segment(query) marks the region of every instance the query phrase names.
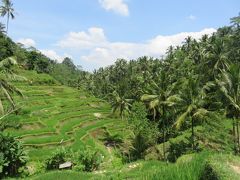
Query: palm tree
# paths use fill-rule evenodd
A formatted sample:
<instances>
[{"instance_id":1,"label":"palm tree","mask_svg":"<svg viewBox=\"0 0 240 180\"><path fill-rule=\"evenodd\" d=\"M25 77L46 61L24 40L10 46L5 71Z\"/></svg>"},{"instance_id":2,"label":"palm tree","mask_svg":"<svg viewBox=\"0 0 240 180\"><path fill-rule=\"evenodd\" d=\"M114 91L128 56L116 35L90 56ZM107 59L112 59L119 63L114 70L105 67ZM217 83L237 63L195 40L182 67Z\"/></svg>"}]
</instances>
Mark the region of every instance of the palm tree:
<instances>
[{"instance_id":1,"label":"palm tree","mask_svg":"<svg viewBox=\"0 0 240 180\"><path fill-rule=\"evenodd\" d=\"M206 109L204 107L205 102L204 99L206 96L206 90L209 90L212 85L213 87L215 83L209 82L202 88L200 88L200 85L199 78L195 76L190 76L189 78L184 80L183 83L183 90L181 93L180 92L182 101L181 102L182 109L183 111L177 119L175 123L176 129L180 129L184 123L188 120L191 122L191 133L192 149L194 152L195 148L195 140L194 135L195 137L194 128L195 124L193 123L197 120L202 119L207 116L210 112Z\"/></svg>"},{"instance_id":2,"label":"palm tree","mask_svg":"<svg viewBox=\"0 0 240 180\"><path fill-rule=\"evenodd\" d=\"M160 83L159 85L154 82L155 81L152 82L153 88L151 89L152 93L150 94L144 94L141 98L141 100L148 103L149 109L149 110L153 111L153 116L155 121L155 119L157 114L158 114L163 126L162 128L163 132L163 152L164 160L166 160L165 151L165 146L166 132L165 134L166 129L166 125L167 117L166 112L167 114L167 108L171 107L177 104L180 99L178 95L173 95L173 91L175 86L175 84L174 84L170 86L168 80L166 76L166 72L162 70L159 79L160 79Z\"/></svg>"},{"instance_id":3,"label":"palm tree","mask_svg":"<svg viewBox=\"0 0 240 180\"><path fill-rule=\"evenodd\" d=\"M19 76L17 76L12 72L10 68L15 65L16 65L16 61L15 58L11 57L5 59L0 62L0 115L2 116L1 119L7 115L11 113L15 110L16 106L15 101L14 103L13 96L11 96L15 93L21 96L22 96L22 93L14 86L10 84L7 80L7 79L11 78L15 78ZM7 101L10 105L11 107L6 113L3 106L3 101Z\"/></svg>"},{"instance_id":4,"label":"palm tree","mask_svg":"<svg viewBox=\"0 0 240 180\"><path fill-rule=\"evenodd\" d=\"M123 119L125 115L127 115L130 111L131 104L133 100L131 99L127 99L123 96L122 96L115 90L114 92L110 94L110 99L112 107L112 112L115 113L119 113L120 117Z\"/></svg>"},{"instance_id":5,"label":"palm tree","mask_svg":"<svg viewBox=\"0 0 240 180\"><path fill-rule=\"evenodd\" d=\"M11 1L12 0L2 0L3 5L0 7L0 14L2 17L7 16L7 25L6 32L8 33L9 20L10 18L13 19L15 18L13 4Z\"/></svg>"},{"instance_id":6,"label":"palm tree","mask_svg":"<svg viewBox=\"0 0 240 180\"><path fill-rule=\"evenodd\" d=\"M239 29L240 25L240 12L239 15L235 17L231 18L231 22L233 26L237 26Z\"/></svg>"},{"instance_id":7,"label":"palm tree","mask_svg":"<svg viewBox=\"0 0 240 180\"><path fill-rule=\"evenodd\" d=\"M228 111L231 111L228 113L232 114L233 126L233 136L235 145L235 149L238 154L240 151L240 145L239 128L240 108L240 65L239 63L237 64L232 64L229 69L230 70L224 71L222 71L222 73L219 79L216 80L219 86L222 93L223 93L229 104L228 105Z\"/></svg>"}]
</instances>

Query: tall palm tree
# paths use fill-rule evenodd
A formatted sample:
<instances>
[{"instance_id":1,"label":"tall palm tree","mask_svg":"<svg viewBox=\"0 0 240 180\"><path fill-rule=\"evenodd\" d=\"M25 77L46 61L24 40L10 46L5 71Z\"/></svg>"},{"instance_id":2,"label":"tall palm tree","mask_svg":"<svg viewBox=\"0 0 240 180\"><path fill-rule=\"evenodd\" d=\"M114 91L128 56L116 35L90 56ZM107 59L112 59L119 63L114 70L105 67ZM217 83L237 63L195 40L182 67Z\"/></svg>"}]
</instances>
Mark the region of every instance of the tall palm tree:
<instances>
[{"instance_id":1,"label":"tall palm tree","mask_svg":"<svg viewBox=\"0 0 240 180\"><path fill-rule=\"evenodd\" d=\"M14 111L16 107L16 105L13 99L13 96L11 96L15 93L21 96L22 96L22 93L14 86L10 84L7 80L7 79L12 78L16 78L17 76L11 71L11 67L17 64L15 58L11 57L5 59L0 62L0 116L2 117L6 115L6 113L8 114ZM10 104L11 108L6 112L4 109L3 105L5 100L7 102Z\"/></svg>"},{"instance_id":2,"label":"tall palm tree","mask_svg":"<svg viewBox=\"0 0 240 180\"><path fill-rule=\"evenodd\" d=\"M149 110L153 111L153 116L155 120L156 115L158 114L161 121L162 121L163 141L163 152L164 160L166 160L165 151L165 143L166 135L165 130L166 132L167 110L168 108L173 106L177 104L180 100L179 96L175 95L173 95L173 92L175 84L174 84L170 86L168 81L166 72L162 70L159 79L160 79L160 83L159 85L154 82L152 82L153 87L151 91L153 92L150 94L144 94L141 98L141 100L148 103L149 109Z\"/></svg>"},{"instance_id":3,"label":"tall palm tree","mask_svg":"<svg viewBox=\"0 0 240 180\"><path fill-rule=\"evenodd\" d=\"M127 99L123 96L122 96L115 90L114 92L110 94L110 99L112 107L112 112L114 113L118 113L122 119L123 119L125 115L127 115L130 111L131 104L133 100L131 99Z\"/></svg>"},{"instance_id":4,"label":"tall palm tree","mask_svg":"<svg viewBox=\"0 0 240 180\"><path fill-rule=\"evenodd\" d=\"M206 109L204 107L205 102L204 99L206 95L206 90L209 90L210 87L215 85L211 82L207 83L202 89L200 86L199 77L190 76L189 78L184 80L183 83L183 90L181 93L180 92L182 101L181 102L182 109L183 111L177 119L175 123L176 129L180 129L183 124L188 120L191 124L191 137L192 149L194 152L195 148L195 136L194 129L195 123L193 123L197 120L202 119L207 116L210 112Z\"/></svg>"},{"instance_id":5,"label":"tall palm tree","mask_svg":"<svg viewBox=\"0 0 240 180\"><path fill-rule=\"evenodd\" d=\"M8 33L9 20L10 18L13 19L15 18L13 4L11 1L12 0L2 0L3 5L0 7L0 14L2 17L7 16L7 25L6 32Z\"/></svg>"},{"instance_id":6,"label":"tall palm tree","mask_svg":"<svg viewBox=\"0 0 240 180\"><path fill-rule=\"evenodd\" d=\"M228 112L229 110L232 115L233 125L233 136L235 145L235 149L238 154L240 151L240 144L239 129L240 109L240 65L239 63L237 64L232 64L229 69L230 70L223 71L219 79L216 80L219 86L222 93L223 93L229 104L228 105Z\"/></svg>"}]
</instances>

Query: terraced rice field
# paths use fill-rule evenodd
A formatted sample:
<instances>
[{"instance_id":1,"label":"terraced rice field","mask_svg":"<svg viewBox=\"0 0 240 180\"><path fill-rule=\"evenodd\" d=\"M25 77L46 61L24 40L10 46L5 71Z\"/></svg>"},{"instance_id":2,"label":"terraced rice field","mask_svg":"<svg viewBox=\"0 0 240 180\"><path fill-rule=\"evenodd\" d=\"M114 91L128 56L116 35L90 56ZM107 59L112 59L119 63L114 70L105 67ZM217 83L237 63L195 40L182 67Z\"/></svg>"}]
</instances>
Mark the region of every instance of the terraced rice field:
<instances>
[{"instance_id":1,"label":"terraced rice field","mask_svg":"<svg viewBox=\"0 0 240 180\"><path fill-rule=\"evenodd\" d=\"M49 154L59 147L64 146L70 147L73 150L79 150L87 146L91 146L96 147L102 151L102 153L106 155L106 162L108 155L108 150L99 139L100 133L102 135L103 127L108 128L109 126L109 131L114 131L115 129L123 131L125 124L122 120L111 117L111 110L109 105L105 102L99 99L89 95L86 92L68 87L56 85L30 85L26 83L21 83L16 86L21 90L24 95L23 99L17 97L17 100L21 109L18 115L11 115L8 120L19 120L21 127L18 129L8 129L7 132L13 135L21 141L29 152L30 160L34 161L38 160L40 161L46 159Z\"/></svg>"}]
</instances>

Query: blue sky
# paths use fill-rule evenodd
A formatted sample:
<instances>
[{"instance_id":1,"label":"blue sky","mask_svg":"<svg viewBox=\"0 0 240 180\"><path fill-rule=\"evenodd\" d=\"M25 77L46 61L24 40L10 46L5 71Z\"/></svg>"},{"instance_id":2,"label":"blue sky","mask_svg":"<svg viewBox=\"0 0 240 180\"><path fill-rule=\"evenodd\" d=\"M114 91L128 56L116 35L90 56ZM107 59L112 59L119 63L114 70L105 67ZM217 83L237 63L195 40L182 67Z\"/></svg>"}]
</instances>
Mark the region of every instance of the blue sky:
<instances>
[{"instance_id":1,"label":"blue sky","mask_svg":"<svg viewBox=\"0 0 240 180\"><path fill-rule=\"evenodd\" d=\"M76 65L82 65L84 69L89 70L111 64L118 58L123 58L130 59L145 55L156 57L162 56L169 45L178 45L189 35L199 39L204 34L210 34L220 27L225 25L229 25L229 19L240 12L240 0L183 0L179 1L175 0L85 0L73 0L69 1L63 0L12 0L17 13L15 20L10 21L9 30L9 34L14 40L22 43L26 46L34 46L48 56L57 60L60 62L65 56L70 56ZM6 19L0 18L1 23Z\"/></svg>"}]
</instances>

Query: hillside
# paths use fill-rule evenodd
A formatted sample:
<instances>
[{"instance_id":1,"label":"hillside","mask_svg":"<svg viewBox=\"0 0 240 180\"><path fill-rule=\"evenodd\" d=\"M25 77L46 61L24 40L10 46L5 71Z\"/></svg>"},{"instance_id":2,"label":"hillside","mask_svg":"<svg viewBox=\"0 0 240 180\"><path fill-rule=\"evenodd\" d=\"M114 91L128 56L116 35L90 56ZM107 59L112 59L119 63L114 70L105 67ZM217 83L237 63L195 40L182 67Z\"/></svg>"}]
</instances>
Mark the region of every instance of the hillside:
<instances>
[{"instance_id":1,"label":"hillside","mask_svg":"<svg viewBox=\"0 0 240 180\"><path fill-rule=\"evenodd\" d=\"M61 40L51 44L51 49L47 48L47 43L41 46L42 40L25 39L13 40L8 27L10 18L14 18L14 8L11 0L1 0L0 7L0 15L7 18L7 24L0 23L0 179L8 178L45 180L50 179L115 179L212 180L240 180L240 15L230 18L230 25L217 28L205 29L199 32L188 32L165 36L160 35L151 40L142 42L138 49L137 43L127 43L115 42L107 38L102 28L89 28L88 31L71 32ZM85 71L86 66L91 66L92 72ZM49 35L49 41L53 35Z\"/></svg>"},{"instance_id":2,"label":"hillside","mask_svg":"<svg viewBox=\"0 0 240 180\"><path fill-rule=\"evenodd\" d=\"M7 129L5 132L12 134L23 143L28 152L29 160L27 167L31 174L39 174L28 177L31 179L78 179L83 176L86 179L167 179L185 179L187 178L198 179L203 176L209 177L209 179L213 178L228 179L229 175L237 180L240 166L239 160L232 156L222 154L220 155L213 153L201 153L197 155L186 155L178 159L176 163L168 163L157 161L139 161L124 165L113 147L107 147L102 140L103 135L106 130L113 134L118 133L126 136L126 121L112 117L110 106L104 101L88 94L87 92L60 85L57 81L47 74L39 74L33 71L18 70L18 73L28 79L21 82L13 82L24 93L24 98L15 97L20 108L17 116L14 114L9 116L8 120L14 122L18 122L19 126L17 129ZM76 151L82 150L86 147L96 149L103 154L104 158L99 170L92 173L82 173L75 171L56 171L44 173L43 164L46 159L57 149L62 147ZM172 139L165 144L169 149L169 143L182 143L184 136L188 136L188 132ZM215 146L216 149L220 143L224 148L224 140L219 137L215 138L214 144L210 139L208 145ZM200 129L195 131L201 134L196 136L204 136ZM214 133L208 132L210 137L219 133ZM226 135L223 131L219 136ZM157 148L161 151L162 145Z\"/></svg>"},{"instance_id":3,"label":"hillside","mask_svg":"<svg viewBox=\"0 0 240 180\"><path fill-rule=\"evenodd\" d=\"M119 119L113 118L110 115L111 111L110 107L106 102L94 97L83 91L64 86L60 86L51 76L44 74L38 74L34 71L19 71L19 73L27 79L27 81L15 83L17 87L21 90L25 97L16 99L19 103L20 110L18 115L12 115L7 119L10 121L16 121L20 124L18 129L8 129L5 131L11 134L21 141L27 149L30 159L29 166L34 173L38 165L38 161L41 164L50 154L60 147L64 147L69 148L74 151L82 149L87 146L100 150L104 157L105 162L109 161L109 154L108 150L99 139L105 130L121 133L125 132L124 131L125 122Z\"/></svg>"}]
</instances>

